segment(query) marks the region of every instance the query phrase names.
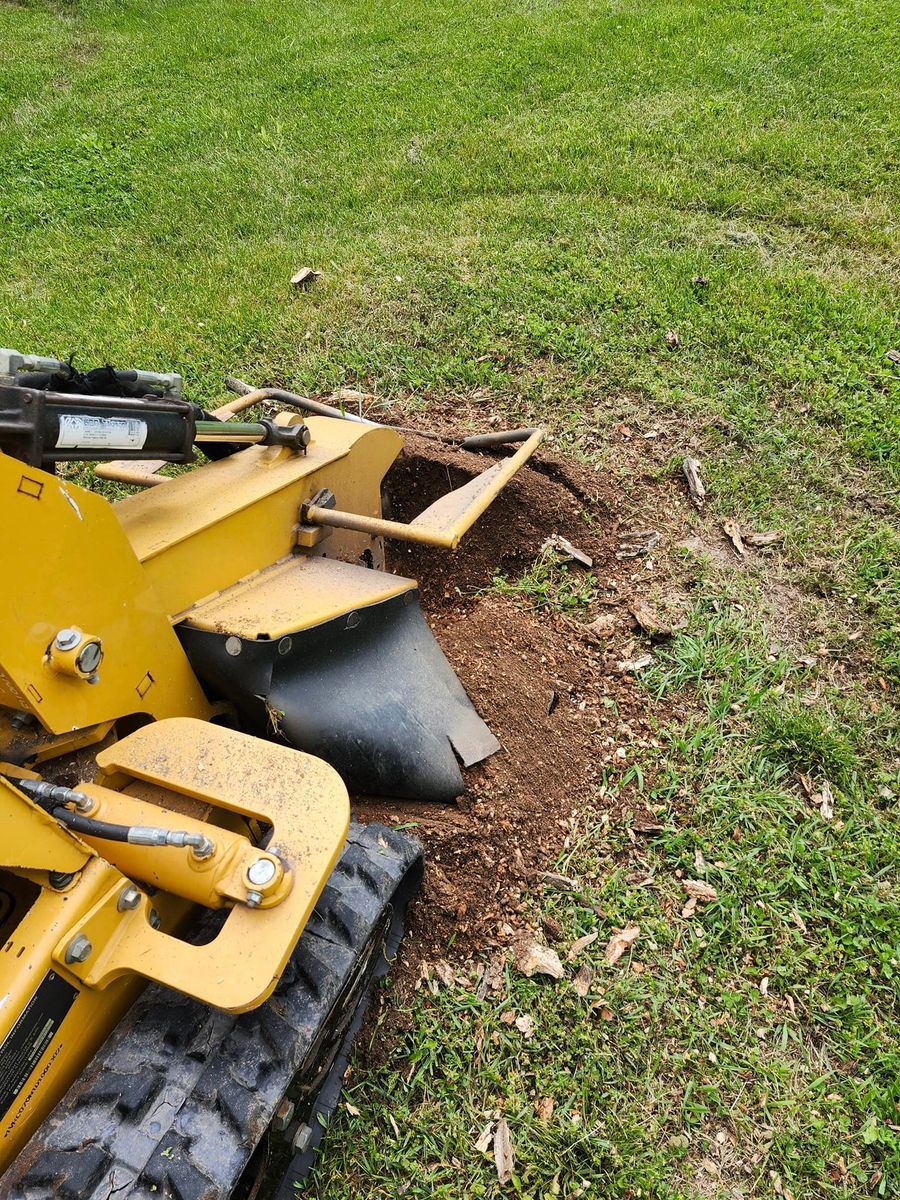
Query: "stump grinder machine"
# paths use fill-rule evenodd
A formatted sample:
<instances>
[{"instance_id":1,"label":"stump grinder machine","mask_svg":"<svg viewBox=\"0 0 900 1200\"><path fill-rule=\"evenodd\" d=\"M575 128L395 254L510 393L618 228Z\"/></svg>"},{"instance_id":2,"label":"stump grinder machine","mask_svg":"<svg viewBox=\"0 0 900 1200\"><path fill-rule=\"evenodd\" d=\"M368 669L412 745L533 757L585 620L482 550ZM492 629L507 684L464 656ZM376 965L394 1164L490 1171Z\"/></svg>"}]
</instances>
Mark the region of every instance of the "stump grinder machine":
<instances>
[{"instance_id":1,"label":"stump grinder machine","mask_svg":"<svg viewBox=\"0 0 900 1200\"><path fill-rule=\"evenodd\" d=\"M249 390L211 414L182 398L180 377L102 368L81 375L68 364L0 350L0 822L0 1198L231 1200L295 1196L337 1097L368 994L398 948L406 905L422 878L421 848L396 830L351 822L349 793L445 800L462 791L461 769L499 749L439 649L419 609L415 582L384 570L386 537L451 549L537 446L541 432L524 430L519 448L405 524L382 517L382 479L403 446L399 432L286 392ZM93 462L97 476L139 487L114 503L56 468L71 461ZM238 421L236 415L265 400L282 406L277 415ZM160 475L163 465L192 463L197 446L208 461L190 470Z\"/></svg>"}]
</instances>

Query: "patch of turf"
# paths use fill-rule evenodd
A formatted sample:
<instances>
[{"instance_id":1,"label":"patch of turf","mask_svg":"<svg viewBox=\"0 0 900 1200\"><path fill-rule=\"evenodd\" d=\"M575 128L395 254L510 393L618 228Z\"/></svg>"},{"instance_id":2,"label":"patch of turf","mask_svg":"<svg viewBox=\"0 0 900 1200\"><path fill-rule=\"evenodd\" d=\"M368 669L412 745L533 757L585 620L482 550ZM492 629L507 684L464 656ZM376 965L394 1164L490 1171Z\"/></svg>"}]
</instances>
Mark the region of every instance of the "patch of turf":
<instances>
[{"instance_id":1,"label":"patch of turf","mask_svg":"<svg viewBox=\"0 0 900 1200\"><path fill-rule=\"evenodd\" d=\"M360 1118L341 1110L312 1187L327 1197L497 1195L491 1164L472 1149L477 1133L499 1108L509 1116L519 1165L510 1192L534 1197L887 1196L899 1190L895 727L887 690L900 676L900 543L896 534L900 369L884 355L897 341L895 14L887 0L839 6L732 0L538 0L371 3L223 0L35 0L0 6L0 37L8 50L0 77L0 343L79 360L183 371L192 399L214 401L226 373L317 391L352 382L423 407L434 394L473 393L517 423L550 422L561 446L627 473L606 445L621 423L668 437L674 468L688 450L701 455L712 514L785 531L784 582L828 603L831 629L869 656L839 690L779 651L754 612L761 599L712 574L690 618L646 680L653 695L690 697L696 716L660 733L660 749L607 781L657 810L665 832L648 845L602 824L575 831L568 863L591 886L605 918L549 900L569 939L633 919L643 929L630 961L596 971L587 1002L567 988L508 978L504 1000L479 1000L468 983L413 1000L408 1039L351 1090ZM798 768L838 785L836 819L827 824L793 786ZM506 583L531 603L581 603L545 574ZM719 899L685 919L679 871L711 882ZM499 1020L504 1005L535 1018L531 1041ZM324 271L310 293L292 291L289 276L302 264ZM554 1096L555 1117L542 1123L533 1101Z\"/></svg>"},{"instance_id":2,"label":"patch of turf","mask_svg":"<svg viewBox=\"0 0 900 1200\"><path fill-rule=\"evenodd\" d=\"M509 1122L518 1164L512 1191L529 1196L667 1197L789 1195L799 1199L896 1194L900 1179L897 1109L900 1054L896 1037L899 927L896 792L851 770L847 734L861 719L844 696L828 695L836 715L808 723L774 705L795 668L785 659L757 655L766 631L732 605L702 600L646 680L658 695L697 688L697 713L683 724L666 730L639 765L607 779L607 790L651 807L663 831L651 838L629 834L628 821L572 828L571 849L559 865L595 908L557 891L535 902L534 921L549 914L564 928L563 949L590 931L600 935L556 983L523 979L508 965L499 995L478 999L474 977L459 974L454 986L414 997L409 1032L383 1063L350 1086L350 1100L359 1116L342 1109L326 1139L328 1158L316 1173L327 1196L499 1196L492 1160L474 1149L479 1134L501 1111ZM834 820L825 821L784 769L784 745L816 778L845 767ZM638 939L617 966L605 966L603 952L610 934L629 923L641 926ZM684 917L684 880L700 880L715 888L716 899ZM585 1000L571 987L575 971L587 963L593 976ZM897 738L890 719L882 717L871 732L875 740ZM527 1015L535 1024L530 1038L509 1021ZM542 1121L537 1106L553 1098L552 1116ZM772 743L754 736L761 724L772 731Z\"/></svg>"}]
</instances>

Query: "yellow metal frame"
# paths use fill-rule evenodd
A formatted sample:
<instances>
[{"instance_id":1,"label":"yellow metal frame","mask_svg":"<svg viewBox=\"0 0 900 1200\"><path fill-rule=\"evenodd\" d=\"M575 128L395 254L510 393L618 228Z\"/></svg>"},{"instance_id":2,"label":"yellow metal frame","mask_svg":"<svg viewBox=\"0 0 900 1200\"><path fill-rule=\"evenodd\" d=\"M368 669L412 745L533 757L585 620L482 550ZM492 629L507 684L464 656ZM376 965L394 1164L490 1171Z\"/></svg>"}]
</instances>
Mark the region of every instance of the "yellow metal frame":
<instances>
[{"instance_id":1,"label":"yellow metal frame","mask_svg":"<svg viewBox=\"0 0 900 1200\"><path fill-rule=\"evenodd\" d=\"M455 550L464 535L485 511L504 487L533 454L543 439L544 430L536 430L515 454L484 471L464 485L441 497L408 524L370 517L363 514L333 509L310 503L303 506L302 515L305 522L332 528L366 533L373 537L385 537L428 545L432 547Z\"/></svg>"},{"instance_id":2,"label":"yellow metal frame","mask_svg":"<svg viewBox=\"0 0 900 1200\"><path fill-rule=\"evenodd\" d=\"M97 819L208 833L215 851L205 858L184 847L147 847L72 834L0 777L0 868L21 887L39 885L30 908L10 922L0 957L0 1045L34 996L41 979L52 973L77 988L70 1011L51 1038L8 1113L0 1115L0 1173L67 1089L150 978L232 1012L251 1008L269 996L341 851L349 819L347 791L334 770L316 758L212 724L213 714L172 626L182 620L207 629L234 628L243 636L280 636L414 589L414 581L382 574L385 535L452 548L541 442L538 432L516 453L434 504L407 526L381 519L381 483L403 442L390 428L310 415L311 442L304 456L282 447L254 447L171 479L153 474L158 464L109 464L96 470L101 477L155 485L112 506L89 490L0 454L0 559L17 570L16 586L0 588L0 759L32 766L65 756L77 768ZM217 937L202 947L180 938L200 905L230 910ZM101 645L100 667L87 671L57 633L74 628ZM274 875L251 899L249 866L262 857L274 862ZM336 494L339 511L309 504L324 488ZM91 953L75 959L66 951L80 933ZM125 719L148 722L119 742ZM259 823L272 828L264 850L255 844ZM251 394L225 407L235 413L258 399ZM98 776L88 750L99 744ZM153 891L141 890L134 904L133 880ZM0 774L29 772L0 764Z\"/></svg>"},{"instance_id":3,"label":"yellow metal frame","mask_svg":"<svg viewBox=\"0 0 900 1200\"><path fill-rule=\"evenodd\" d=\"M77 928L99 951L69 969L88 986L102 989L125 974L137 974L192 995L203 1002L228 1011L241 1011L258 1006L270 995L341 852L349 824L349 797L338 774L321 760L281 745L254 740L250 752L247 734L188 718L150 724L97 756L103 773L143 780L200 801L204 805L264 822L273 829L264 853L244 839L213 831L218 849L209 859L198 860L189 850L155 849L108 842L105 852L118 868L138 880L147 880L147 865L164 890L217 907L218 898L245 899L251 886L246 874L250 863L266 857L281 867L268 892L269 902L254 908L235 903L214 941L197 947L152 928L148 921L151 900L144 895L139 906L123 913L117 910L114 889L99 899ZM84 790L97 802L97 812L116 820L128 819L130 811L143 824L153 808L122 795L117 801L103 788L87 785ZM209 824L167 814L178 828L211 830ZM54 948L53 959L63 964L70 931Z\"/></svg>"}]
</instances>

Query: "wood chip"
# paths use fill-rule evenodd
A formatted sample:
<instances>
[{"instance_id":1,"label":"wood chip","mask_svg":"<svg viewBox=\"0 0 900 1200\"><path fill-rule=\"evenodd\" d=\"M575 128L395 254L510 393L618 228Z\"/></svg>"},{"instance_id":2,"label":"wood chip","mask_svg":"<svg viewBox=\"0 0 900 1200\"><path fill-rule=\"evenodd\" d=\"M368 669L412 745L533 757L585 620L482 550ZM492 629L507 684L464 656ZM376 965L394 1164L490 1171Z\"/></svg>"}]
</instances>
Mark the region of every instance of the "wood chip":
<instances>
[{"instance_id":1,"label":"wood chip","mask_svg":"<svg viewBox=\"0 0 900 1200\"><path fill-rule=\"evenodd\" d=\"M658 820L655 815L647 807L633 812L631 826L635 832L648 835L658 833L664 831L664 826Z\"/></svg>"},{"instance_id":2,"label":"wood chip","mask_svg":"<svg viewBox=\"0 0 900 1200\"><path fill-rule=\"evenodd\" d=\"M541 874L541 882L547 887L553 890L568 892L576 892L580 890L581 884L576 880L558 873L546 871Z\"/></svg>"},{"instance_id":3,"label":"wood chip","mask_svg":"<svg viewBox=\"0 0 900 1200\"><path fill-rule=\"evenodd\" d=\"M628 925L623 929L613 934L606 948L605 957L607 965L614 965L621 958L624 953L636 940L640 932L640 925Z\"/></svg>"},{"instance_id":4,"label":"wood chip","mask_svg":"<svg viewBox=\"0 0 900 1200\"><path fill-rule=\"evenodd\" d=\"M627 559L649 554L660 543L661 535L656 529L624 533L619 537L620 547L616 555L617 559Z\"/></svg>"},{"instance_id":5,"label":"wood chip","mask_svg":"<svg viewBox=\"0 0 900 1200\"><path fill-rule=\"evenodd\" d=\"M606 639L614 632L616 625L616 613L609 611L600 614L595 620L584 626L584 631L596 638L601 639Z\"/></svg>"},{"instance_id":6,"label":"wood chip","mask_svg":"<svg viewBox=\"0 0 900 1200\"><path fill-rule=\"evenodd\" d=\"M743 535L743 540L745 544L754 548L763 548L774 544L784 539L785 534L783 530L771 530L763 532L751 532Z\"/></svg>"},{"instance_id":7,"label":"wood chip","mask_svg":"<svg viewBox=\"0 0 900 1200\"><path fill-rule=\"evenodd\" d=\"M572 986L576 992L582 999L586 997L589 991L593 977L593 973L591 968L586 962L580 968L572 982Z\"/></svg>"},{"instance_id":8,"label":"wood chip","mask_svg":"<svg viewBox=\"0 0 900 1200\"><path fill-rule=\"evenodd\" d=\"M729 539L736 553L741 557L745 556L745 550L742 537L742 533L739 524L730 518L722 522L723 531Z\"/></svg>"},{"instance_id":9,"label":"wood chip","mask_svg":"<svg viewBox=\"0 0 900 1200\"><path fill-rule=\"evenodd\" d=\"M692 457L686 457L683 462L682 469L687 481L690 499L698 510L704 508L705 498L705 489L700 476L700 462Z\"/></svg>"},{"instance_id":10,"label":"wood chip","mask_svg":"<svg viewBox=\"0 0 900 1200\"><path fill-rule=\"evenodd\" d=\"M515 1019L514 1025L527 1041L533 1036L535 1029L535 1023L533 1018L528 1015L521 1015Z\"/></svg>"},{"instance_id":11,"label":"wood chip","mask_svg":"<svg viewBox=\"0 0 900 1200\"><path fill-rule=\"evenodd\" d=\"M574 561L586 568L593 567L593 558L575 546L563 536L558 534L554 534L545 541L542 549L552 549L559 553L566 558Z\"/></svg>"},{"instance_id":12,"label":"wood chip","mask_svg":"<svg viewBox=\"0 0 900 1200\"><path fill-rule=\"evenodd\" d=\"M309 267L302 267L295 272L290 281L293 286L306 290L310 288L321 275L321 272Z\"/></svg>"},{"instance_id":13,"label":"wood chip","mask_svg":"<svg viewBox=\"0 0 900 1200\"><path fill-rule=\"evenodd\" d=\"M557 942L563 940L563 930L560 922L550 915L544 915L541 919L541 924L545 934L550 941Z\"/></svg>"},{"instance_id":14,"label":"wood chip","mask_svg":"<svg viewBox=\"0 0 900 1200\"><path fill-rule=\"evenodd\" d=\"M574 941L567 954L567 961L573 961L583 950L596 941L599 935L594 931Z\"/></svg>"},{"instance_id":15,"label":"wood chip","mask_svg":"<svg viewBox=\"0 0 900 1200\"><path fill-rule=\"evenodd\" d=\"M629 609L638 627L646 633L653 635L670 636L673 632L672 627L661 619L653 605L641 598L635 598L630 604Z\"/></svg>"},{"instance_id":16,"label":"wood chip","mask_svg":"<svg viewBox=\"0 0 900 1200\"><path fill-rule=\"evenodd\" d=\"M617 663L617 669L620 674L631 673L637 673L652 664L653 660L653 656L648 653L629 660L622 660Z\"/></svg>"},{"instance_id":17,"label":"wood chip","mask_svg":"<svg viewBox=\"0 0 900 1200\"><path fill-rule=\"evenodd\" d=\"M696 899L699 903L706 904L717 900L718 896L716 889L711 885L703 881L693 880L682 880L682 888L689 897Z\"/></svg>"},{"instance_id":18,"label":"wood chip","mask_svg":"<svg viewBox=\"0 0 900 1200\"><path fill-rule=\"evenodd\" d=\"M511 1181L514 1167L514 1154L510 1136L509 1126L505 1118L499 1118L494 1131L493 1142L494 1159L499 1185L504 1186Z\"/></svg>"},{"instance_id":19,"label":"wood chip","mask_svg":"<svg viewBox=\"0 0 900 1200\"><path fill-rule=\"evenodd\" d=\"M828 781L823 781L819 802L819 808L820 814L824 820L831 821L834 816L834 798L831 786Z\"/></svg>"},{"instance_id":20,"label":"wood chip","mask_svg":"<svg viewBox=\"0 0 900 1200\"><path fill-rule=\"evenodd\" d=\"M534 941L521 940L515 948L515 963L521 973L528 977L541 974L557 979L564 977L565 972L558 955L555 951Z\"/></svg>"},{"instance_id":21,"label":"wood chip","mask_svg":"<svg viewBox=\"0 0 900 1200\"><path fill-rule=\"evenodd\" d=\"M545 1124L551 1120L555 1106L555 1099L551 1096L547 1096L535 1101L535 1108L538 1119Z\"/></svg>"}]
</instances>

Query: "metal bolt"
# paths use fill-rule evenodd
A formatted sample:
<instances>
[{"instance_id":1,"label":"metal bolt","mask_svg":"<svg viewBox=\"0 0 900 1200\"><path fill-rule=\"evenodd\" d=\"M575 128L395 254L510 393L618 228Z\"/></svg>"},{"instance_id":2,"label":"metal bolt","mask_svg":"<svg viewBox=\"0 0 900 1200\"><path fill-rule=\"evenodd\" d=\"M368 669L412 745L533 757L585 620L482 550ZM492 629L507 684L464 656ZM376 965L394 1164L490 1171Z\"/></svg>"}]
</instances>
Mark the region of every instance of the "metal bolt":
<instances>
[{"instance_id":1,"label":"metal bolt","mask_svg":"<svg viewBox=\"0 0 900 1200\"><path fill-rule=\"evenodd\" d=\"M93 674L99 666L103 656L101 643L97 641L87 643L76 658L76 665L77 669L87 675Z\"/></svg>"},{"instance_id":2,"label":"metal bolt","mask_svg":"<svg viewBox=\"0 0 900 1200\"><path fill-rule=\"evenodd\" d=\"M251 864L247 872L247 876L250 882L256 886L261 887L270 883L275 877L277 869L275 864L270 858L260 858Z\"/></svg>"},{"instance_id":3,"label":"metal bolt","mask_svg":"<svg viewBox=\"0 0 900 1200\"><path fill-rule=\"evenodd\" d=\"M131 884L127 884L120 892L117 902L117 911L122 912L135 909L140 904L141 894L138 888Z\"/></svg>"},{"instance_id":4,"label":"metal bolt","mask_svg":"<svg viewBox=\"0 0 900 1200\"><path fill-rule=\"evenodd\" d=\"M161 919L158 912L155 908L151 908L148 917L149 923L154 930L159 929L161 925Z\"/></svg>"},{"instance_id":5,"label":"metal bolt","mask_svg":"<svg viewBox=\"0 0 900 1200\"><path fill-rule=\"evenodd\" d=\"M345 629L352 629L358 626L360 622L360 614L356 611L351 611L346 618Z\"/></svg>"},{"instance_id":6,"label":"metal bolt","mask_svg":"<svg viewBox=\"0 0 900 1200\"><path fill-rule=\"evenodd\" d=\"M285 1132L288 1128L293 1117L295 1109L295 1105L292 1101L285 1099L278 1108L272 1120L272 1129L276 1132Z\"/></svg>"},{"instance_id":7,"label":"metal bolt","mask_svg":"<svg viewBox=\"0 0 900 1200\"><path fill-rule=\"evenodd\" d=\"M69 873L54 871L48 872L48 880L51 887L55 890L63 890L69 886L75 878L75 873Z\"/></svg>"},{"instance_id":8,"label":"metal bolt","mask_svg":"<svg viewBox=\"0 0 900 1200\"><path fill-rule=\"evenodd\" d=\"M242 647L241 639L235 636L229 636L225 642L225 651L231 656L237 656L241 653Z\"/></svg>"},{"instance_id":9,"label":"metal bolt","mask_svg":"<svg viewBox=\"0 0 900 1200\"><path fill-rule=\"evenodd\" d=\"M83 963L89 957L93 949L92 944L86 936L82 934L77 934L72 939L67 946L65 952L65 960L66 964Z\"/></svg>"},{"instance_id":10,"label":"metal bolt","mask_svg":"<svg viewBox=\"0 0 900 1200\"><path fill-rule=\"evenodd\" d=\"M289 653L292 647L292 640L290 636L281 637L277 647L279 655L285 655Z\"/></svg>"},{"instance_id":11,"label":"metal bolt","mask_svg":"<svg viewBox=\"0 0 900 1200\"><path fill-rule=\"evenodd\" d=\"M263 896L258 890L248 890L246 901L247 906L254 908L258 906L262 902Z\"/></svg>"},{"instance_id":12,"label":"metal bolt","mask_svg":"<svg viewBox=\"0 0 900 1200\"><path fill-rule=\"evenodd\" d=\"M58 649L65 651L73 649L81 642L82 638L81 633L74 629L68 627L59 630L55 637L55 644Z\"/></svg>"},{"instance_id":13,"label":"metal bolt","mask_svg":"<svg viewBox=\"0 0 900 1200\"><path fill-rule=\"evenodd\" d=\"M293 1139L292 1148L297 1152L303 1152L307 1147L311 1138L313 1131L309 1125L304 1123L300 1125Z\"/></svg>"}]
</instances>

